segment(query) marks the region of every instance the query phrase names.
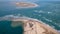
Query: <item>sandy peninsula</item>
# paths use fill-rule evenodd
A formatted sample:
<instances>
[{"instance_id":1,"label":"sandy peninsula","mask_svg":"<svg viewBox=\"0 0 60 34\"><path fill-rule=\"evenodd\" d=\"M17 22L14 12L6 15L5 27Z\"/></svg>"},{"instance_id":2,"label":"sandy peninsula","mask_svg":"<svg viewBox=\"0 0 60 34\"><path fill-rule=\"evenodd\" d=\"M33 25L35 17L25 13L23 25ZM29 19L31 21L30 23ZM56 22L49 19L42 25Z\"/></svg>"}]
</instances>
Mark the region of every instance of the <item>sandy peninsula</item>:
<instances>
[{"instance_id":1,"label":"sandy peninsula","mask_svg":"<svg viewBox=\"0 0 60 34\"><path fill-rule=\"evenodd\" d=\"M45 24L42 22L36 19L24 18L19 18L11 20L13 21L11 24L12 27L16 27L22 24L20 23L23 23L24 34L60 34L56 31L58 30L55 30L55 29L51 27L46 24ZM16 21L18 22L15 22ZM19 22L20 21L22 22Z\"/></svg>"},{"instance_id":2,"label":"sandy peninsula","mask_svg":"<svg viewBox=\"0 0 60 34\"><path fill-rule=\"evenodd\" d=\"M20 7L27 8L37 7L38 5L34 3L22 2L16 2L16 6Z\"/></svg>"}]
</instances>

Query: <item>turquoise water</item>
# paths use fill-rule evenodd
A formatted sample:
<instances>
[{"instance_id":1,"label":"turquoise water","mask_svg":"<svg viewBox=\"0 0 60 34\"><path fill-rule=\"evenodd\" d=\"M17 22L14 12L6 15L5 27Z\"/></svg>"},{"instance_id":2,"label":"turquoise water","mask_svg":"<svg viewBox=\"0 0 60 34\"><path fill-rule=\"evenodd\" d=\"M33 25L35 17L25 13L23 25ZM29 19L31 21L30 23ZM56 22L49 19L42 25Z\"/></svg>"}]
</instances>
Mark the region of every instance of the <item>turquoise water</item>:
<instances>
[{"instance_id":1,"label":"turquoise water","mask_svg":"<svg viewBox=\"0 0 60 34\"><path fill-rule=\"evenodd\" d=\"M23 27L21 26L15 28L11 27L11 25L12 21L0 21L0 34L20 34L18 33L23 34Z\"/></svg>"},{"instance_id":2,"label":"turquoise water","mask_svg":"<svg viewBox=\"0 0 60 34\"><path fill-rule=\"evenodd\" d=\"M40 20L49 25L57 30L60 30L60 2L58 1L51 1L53 2L48 1L44 1L34 2L39 5L38 7L34 8L19 8L14 4L15 2L10 1L12 2L7 1L9 2L3 1L5 2L0 2L0 17L9 16L9 15L13 15L17 16L15 15L20 16L18 15L23 16L25 16L30 18L34 18ZM0 34L22 34L23 29L22 28L22 27L13 28L10 26L11 22L12 21L0 21Z\"/></svg>"}]
</instances>

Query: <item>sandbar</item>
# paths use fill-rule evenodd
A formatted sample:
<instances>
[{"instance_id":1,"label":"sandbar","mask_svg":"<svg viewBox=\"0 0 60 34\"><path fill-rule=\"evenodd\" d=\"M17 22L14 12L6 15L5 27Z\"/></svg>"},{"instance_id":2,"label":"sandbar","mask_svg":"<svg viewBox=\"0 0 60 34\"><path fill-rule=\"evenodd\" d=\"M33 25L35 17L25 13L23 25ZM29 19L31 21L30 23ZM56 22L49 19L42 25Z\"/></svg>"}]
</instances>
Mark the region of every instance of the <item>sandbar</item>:
<instances>
[{"instance_id":1,"label":"sandbar","mask_svg":"<svg viewBox=\"0 0 60 34\"><path fill-rule=\"evenodd\" d=\"M23 24L24 34L59 34L58 31L44 23L43 22L36 19L30 19L30 18L17 18L17 19L13 19L12 21L13 21L11 25L12 27L15 27L15 26L17 27L17 26L19 26L19 24L22 25L20 24L21 22L18 21L22 21ZM15 22L16 20L17 22ZM18 22L18 23L17 22Z\"/></svg>"},{"instance_id":2,"label":"sandbar","mask_svg":"<svg viewBox=\"0 0 60 34\"><path fill-rule=\"evenodd\" d=\"M16 6L23 8L28 8L37 7L38 5L34 3L24 2L16 2Z\"/></svg>"}]
</instances>

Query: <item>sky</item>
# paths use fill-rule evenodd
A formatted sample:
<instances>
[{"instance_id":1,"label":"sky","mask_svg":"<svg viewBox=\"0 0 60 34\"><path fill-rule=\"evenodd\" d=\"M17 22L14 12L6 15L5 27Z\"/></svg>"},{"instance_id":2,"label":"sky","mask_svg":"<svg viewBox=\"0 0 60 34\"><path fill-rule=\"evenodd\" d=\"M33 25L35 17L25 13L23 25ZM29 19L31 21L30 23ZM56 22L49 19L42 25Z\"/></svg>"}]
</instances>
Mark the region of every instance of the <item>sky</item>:
<instances>
[{"instance_id":1,"label":"sky","mask_svg":"<svg viewBox=\"0 0 60 34\"><path fill-rule=\"evenodd\" d=\"M60 0L0 0L1 1L60 1Z\"/></svg>"}]
</instances>

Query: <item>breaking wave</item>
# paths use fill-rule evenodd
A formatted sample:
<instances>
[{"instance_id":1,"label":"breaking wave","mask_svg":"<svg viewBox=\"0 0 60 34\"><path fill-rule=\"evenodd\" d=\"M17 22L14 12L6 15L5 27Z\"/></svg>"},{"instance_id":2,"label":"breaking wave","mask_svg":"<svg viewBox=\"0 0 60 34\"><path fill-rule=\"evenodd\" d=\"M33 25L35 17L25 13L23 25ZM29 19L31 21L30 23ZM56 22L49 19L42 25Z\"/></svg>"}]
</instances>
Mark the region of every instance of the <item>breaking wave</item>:
<instances>
[{"instance_id":1,"label":"breaking wave","mask_svg":"<svg viewBox=\"0 0 60 34\"><path fill-rule=\"evenodd\" d=\"M14 15L5 15L7 16L0 17L0 21L5 20L10 20L18 18L29 19L30 20L34 20L44 24L48 26L51 26L47 24L42 22L42 21L37 19L28 17L26 16ZM46 20L52 22L51 20L44 18ZM60 29L58 32L60 33ZM54 26L53 27L54 29Z\"/></svg>"},{"instance_id":2,"label":"breaking wave","mask_svg":"<svg viewBox=\"0 0 60 34\"><path fill-rule=\"evenodd\" d=\"M10 20L19 18L26 19L38 21L44 24L46 23L44 23L40 20L33 18L28 17L23 15L24 16L16 15L5 15L7 16L0 17L0 21L3 20Z\"/></svg>"},{"instance_id":3,"label":"breaking wave","mask_svg":"<svg viewBox=\"0 0 60 34\"><path fill-rule=\"evenodd\" d=\"M26 16L18 14L19 15L8 15L1 17L0 16L0 21L3 20L9 20L19 18L29 19L33 19L34 18L30 18Z\"/></svg>"}]
</instances>

